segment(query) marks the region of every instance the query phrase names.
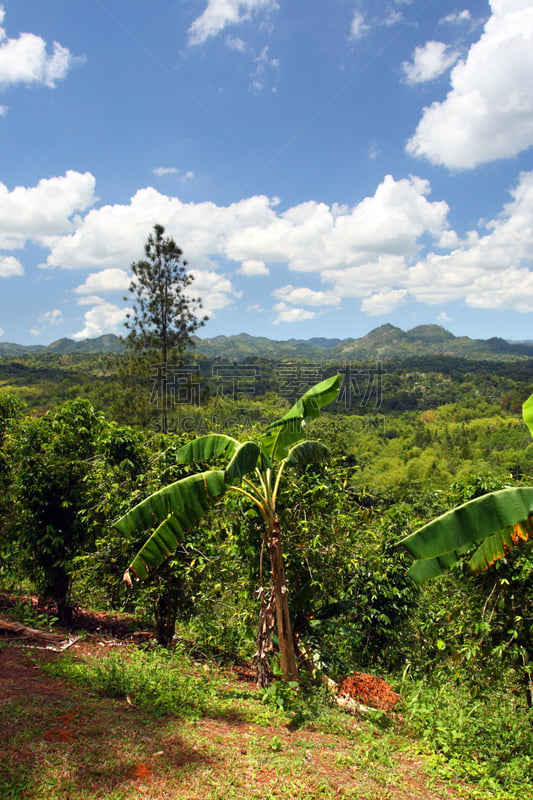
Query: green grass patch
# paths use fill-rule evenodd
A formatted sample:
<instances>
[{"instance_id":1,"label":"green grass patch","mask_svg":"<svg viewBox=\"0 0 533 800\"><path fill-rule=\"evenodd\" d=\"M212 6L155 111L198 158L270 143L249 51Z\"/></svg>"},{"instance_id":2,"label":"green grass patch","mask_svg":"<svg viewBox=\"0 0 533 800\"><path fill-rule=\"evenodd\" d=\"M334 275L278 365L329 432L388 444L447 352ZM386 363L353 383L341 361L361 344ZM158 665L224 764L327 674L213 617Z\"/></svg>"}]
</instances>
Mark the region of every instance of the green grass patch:
<instances>
[{"instance_id":1,"label":"green grass patch","mask_svg":"<svg viewBox=\"0 0 533 800\"><path fill-rule=\"evenodd\" d=\"M127 699L134 706L146 709L156 716L175 715L187 719L199 719L203 717L239 719L260 724L269 724L275 716L279 721L279 716L258 701L259 697L252 687L229 680L227 672L212 664L197 664L182 650L167 651L163 648L149 649L128 648L86 660L65 658L45 668L50 672L79 682L108 697Z\"/></svg>"},{"instance_id":2,"label":"green grass patch","mask_svg":"<svg viewBox=\"0 0 533 800\"><path fill-rule=\"evenodd\" d=\"M444 757L440 759L441 772L449 777L475 782L481 790L493 797L533 797L533 709L528 709L522 699L511 693L500 689L481 694L465 684L454 683L440 675L437 683L409 682L404 685L403 692L406 699L406 718L414 733L425 741L438 754Z\"/></svg>"}]
</instances>

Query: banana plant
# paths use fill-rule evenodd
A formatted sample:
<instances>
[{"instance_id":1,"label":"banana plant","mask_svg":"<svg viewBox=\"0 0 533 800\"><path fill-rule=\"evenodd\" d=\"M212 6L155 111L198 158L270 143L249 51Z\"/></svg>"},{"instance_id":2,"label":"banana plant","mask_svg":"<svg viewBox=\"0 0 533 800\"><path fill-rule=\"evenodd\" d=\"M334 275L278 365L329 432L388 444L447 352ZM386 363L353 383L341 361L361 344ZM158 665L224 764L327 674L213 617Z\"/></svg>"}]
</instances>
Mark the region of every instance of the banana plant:
<instances>
[{"instance_id":1,"label":"banana plant","mask_svg":"<svg viewBox=\"0 0 533 800\"><path fill-rule=\"evenodd\" d=\"M298 666L289 612L289 596L283 566L282 535L276 509L281 480L285 469L323 462L329 454L326 446L319 442L305 439L305 427L309 421L319 416L321 409L337 397L340 385L340 376L336 375L313 386L278 420L268 425L258 441L241 442L230 436L222 434L209 434L193 440L177 451L178 464L196 463L205 464L225 458L227 462L225 469L212 468L183 478L151 495L128 512L113 525L122 533L128 535L154 530L126 570L123 578L130 583L132 574L142 581L168 558L184 538L185 531L190 529L229 491L238 492L254 504L265 522L261 556L267 551L270 558L272 585L270 597L261 584L259 591L261 607L257 649L255 660L257 680L260 685L266 685L270 678L268 653L272 648L270 635L275 615L282 673L285 680L298 680Z\"/></svg>"},{"instance_id":2,"label":"banana plant","mask_svg":"<svg viewBox=\"0 0 533 800\"><path fill-rule=\"evenodd\" d=\"M466 553L470 553L469 566L474 573L487 570L494 562L503 557L521 543L533 537L533 487L518 487L495 491L469 501L443 514L399 542L416 559L407 573L417 584L439 575L455 563ZM523 417L533 437L533 394L523 404Z\"/></svg>"}]
</instances>

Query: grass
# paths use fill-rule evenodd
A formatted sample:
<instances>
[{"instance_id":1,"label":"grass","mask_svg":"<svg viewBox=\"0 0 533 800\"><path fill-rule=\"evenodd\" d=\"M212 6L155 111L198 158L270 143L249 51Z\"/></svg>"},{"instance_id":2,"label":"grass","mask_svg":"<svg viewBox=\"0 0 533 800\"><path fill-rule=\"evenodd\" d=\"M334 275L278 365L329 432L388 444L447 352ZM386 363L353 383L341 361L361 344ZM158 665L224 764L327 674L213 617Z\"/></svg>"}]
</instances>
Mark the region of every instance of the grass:
<instances>
[{"instance_id":1,"label":"grass","mask_svg":"<svg viewBox=\"0 0 533 800\"><path fill-rule=\"evenodd\" d=\"M170 653L163 649L111 643L102 648L97 635L91 635L60 655L0 646L0 800L118 800L179 798L183 800L292 800L355 798L362 800L448 800L455 798L506 800L533 798L530 774L530 732L500 697L498 712L487 718L487 707L447 684L431 687L423 684L406 687L407 700L403 710L409 721L380 712L357 719L340 711L324 689L301 689L278 681L265 692L237 679L233 671L208 661L196 662L182 645Z\"/></svg>"},{"instance_id":2,"label":"grass","mask_svg":"<svg viewBox=\"0 0 533 800\"><path fill-rule=\"evenodd\" d=\"M464 682L456 682L443 671L434 682L407 682L403 687L409 721L412 731L428 742L434 751L443 755L442 771L472 781L492 796L508 789L508 796L533 797L533 709L527 708L523 697L503 688L473 687Z\"/></svg>"},{"instance_id":3,"label":"grass","mask_svg":"<svg viewBox=\"0 0 533 800\"><path fill-rule=\"evenodd\" d=\"M227 670L205 664L195 664L183 652L172 655L129 648L102 654L96 645L88 641L79 646L92 657L79 658L60 654L24 653L11 647L2 649L4 694L0 709L0 797L4 800L114 800L179 798L183 800L270 800L356 798L360 800L441 800L466 796L466 790L440 785L423 766L414 746L394 726L385 730L336 710L319 696L314 699L314 722L294 726L294 707L262 702L262 693L236 680ZM304 704L304 698L295 697L296 706Z\"/></svg>"}]
</instances>

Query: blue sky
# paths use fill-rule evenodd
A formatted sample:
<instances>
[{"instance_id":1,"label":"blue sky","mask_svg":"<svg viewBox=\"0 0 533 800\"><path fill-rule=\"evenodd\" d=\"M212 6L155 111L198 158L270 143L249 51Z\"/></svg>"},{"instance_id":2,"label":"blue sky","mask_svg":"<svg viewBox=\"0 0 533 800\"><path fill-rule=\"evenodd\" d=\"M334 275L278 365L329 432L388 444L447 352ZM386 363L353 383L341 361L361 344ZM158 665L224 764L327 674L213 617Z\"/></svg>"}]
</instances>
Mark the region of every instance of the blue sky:
<instances>
[{"instance_id":1,"label":"blue sky","mask_svg":"<svg viewBox=\"0 0 533 800\"><path fill-rule=\"evenodd\" d=\"M143 256L143 245L155 222L162 224L183 250L209 318L202 336L245 332L277 339L361 336L387 321L406 330L420 324L440 323L457 335L530 339L533 302L533 6L529 0L411 2L407 0L96 0L74 4L69 0L3 0L0 4L0 325L2 341L46 344L61 337L87 338L110 332L122 333L130 264Z\"/></svg>"}]
</instances>

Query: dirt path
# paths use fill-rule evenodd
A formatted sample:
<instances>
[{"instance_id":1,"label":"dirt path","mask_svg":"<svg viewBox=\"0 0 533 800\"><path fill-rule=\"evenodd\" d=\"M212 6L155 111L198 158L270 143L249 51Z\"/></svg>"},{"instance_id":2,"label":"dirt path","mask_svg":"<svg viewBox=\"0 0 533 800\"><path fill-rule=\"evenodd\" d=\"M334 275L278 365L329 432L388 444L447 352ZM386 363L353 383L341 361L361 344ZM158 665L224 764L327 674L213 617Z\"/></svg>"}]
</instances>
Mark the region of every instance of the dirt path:
<instances>
[{"instance_id":1,"label":"dirt path","mask_svg":"<svg viewBox=\"0 0 533 800\"><path fill-rule=\"evenodd\" d=\"M422 760L402 737L384 739L378 730L364 738L355 719L351 736L330 735L307 729L289 730L285 725L264 727L237 719L202 719L193 722L174 717L158 718L123 701L106 698L42 671L45 664L68 656L64 654L5 645L0 648L0 799L10 800L131 800L139 798L185 800L247 800L252 797L267 800L355 798L359 800L443 800L466 796L456 787L446 787L432 779ZM111 648L125 646L118 640L92 633L83 641L73 645L67 652L71 656L97 657Z\"/></svg>"}]
</instances>

